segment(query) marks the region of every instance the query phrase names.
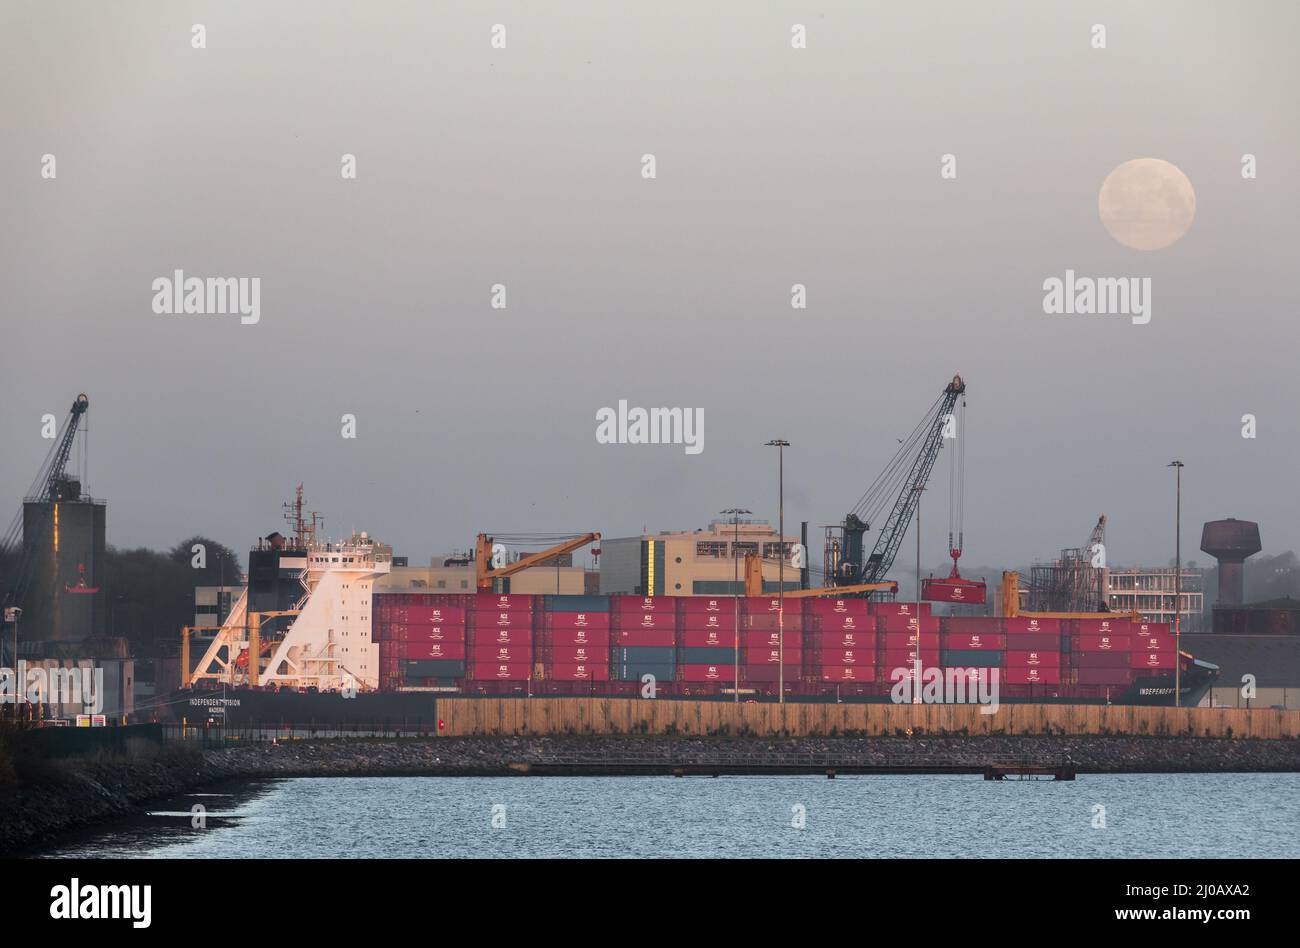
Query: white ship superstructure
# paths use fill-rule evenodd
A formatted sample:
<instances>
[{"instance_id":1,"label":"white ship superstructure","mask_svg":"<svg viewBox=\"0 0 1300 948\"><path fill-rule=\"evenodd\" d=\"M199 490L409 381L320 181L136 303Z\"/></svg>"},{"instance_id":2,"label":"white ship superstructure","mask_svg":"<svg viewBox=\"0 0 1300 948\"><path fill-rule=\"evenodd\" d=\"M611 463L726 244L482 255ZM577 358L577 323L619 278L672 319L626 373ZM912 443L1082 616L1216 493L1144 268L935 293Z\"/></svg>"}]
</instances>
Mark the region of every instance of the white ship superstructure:
<instances>
[{"instance_id":1,"label":"white ship superstructure","mask_svg":"<svg viewBox=\"0 0 1300 948\"><path fill-rule=\"evenodd\" d=\"M337 543L316 543L314 527L302 529L300 516L296 543L280 546L263 546L250 555L250 581L196 666L190 683L208 680L234 686L252 686L280 689L316 689L320 691L375 690L379 685L378 649L371 639L371 606L374 579L391 571L391 557L363 532ZM261 555L262 570L271 569L274 580L290 587L295 595L285 608L249 612L250 590L255 590L253 557ZM256 662L250 657L255 650L258 654Z\"/></svg>"}]
</instances>

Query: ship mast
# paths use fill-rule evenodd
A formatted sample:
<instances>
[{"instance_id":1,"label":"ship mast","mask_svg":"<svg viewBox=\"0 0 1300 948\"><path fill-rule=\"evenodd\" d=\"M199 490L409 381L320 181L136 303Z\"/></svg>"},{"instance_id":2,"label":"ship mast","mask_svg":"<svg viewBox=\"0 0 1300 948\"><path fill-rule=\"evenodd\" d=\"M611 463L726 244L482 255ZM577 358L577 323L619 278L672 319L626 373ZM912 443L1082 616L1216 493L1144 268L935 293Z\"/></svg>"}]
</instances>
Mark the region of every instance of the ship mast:
<instances>
[{"instance_id":1,"label":"ship mast","mask_svg":"<svg viewBox=\"0 0 1300 948\"><path fill-rule=\"evenodd\" d=\"M317 511L311 511L309 522L304 516L304 503L303 499L304 485L300 483L296 488L294 502L281 504L285 511L284 518L292 527L296 548L307 549L314 546L318 528L323 526L324 520Z\"/></svg>"}]
</instances>

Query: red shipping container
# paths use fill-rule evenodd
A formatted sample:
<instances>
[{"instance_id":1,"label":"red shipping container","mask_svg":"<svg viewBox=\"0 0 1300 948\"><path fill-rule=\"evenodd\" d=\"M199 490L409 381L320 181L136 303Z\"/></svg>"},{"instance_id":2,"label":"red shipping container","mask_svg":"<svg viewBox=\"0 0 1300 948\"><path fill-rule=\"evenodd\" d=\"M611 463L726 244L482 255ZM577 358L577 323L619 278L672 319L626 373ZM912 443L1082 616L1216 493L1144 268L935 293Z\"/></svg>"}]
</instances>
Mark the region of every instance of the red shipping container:
<instances>
[{"instance_id":1,"label":"red shipping container","mask_svg":"<svg viewBox=\"0 0 1300 948\"><path fill-rule=\"evenodd\" d=\"M409 659L464 660L466 656L466 645L462 642L418 641L391 642L391 654L401 659Z\"/></svg>"},{"instance_id":2,"label":"red shipping container","mask_svg":"<svg viewBox=\"0 0 1300 948\"><path fill-rule=\"evenodd\" d=\"M520 629L531 629L533 624L533 617L531 613L518 611L514 612L472 612L467 626L472 629L490 629L497 628Z\"/></svg>"},{"instance_id":3,"label":"red shipping container","mask_svg":"<svg viewBox=\"0 0 1300 948\"><path fill-rule=\"evenodd\" d=\"M375 592L375 605L377 611L388 608L417 605L424 606L448 606L465 607L474 594L467 594L461 593L451 594Z\"/></svg>"},{"instance_id":4,"label":"red shipping container","mask_svg":"<svg viewBox=\"0 0 1300 948\"><path fill-rule=\"evenodd\" d=\"M1007 649L1026 650L1046 650L1057 651L1061 650L1062 636L1056 633L1019 633L1015 634L1004 634Z\"/></svg>"},{"instance_id":5,"label":"red shipping container","mask_svg":"<svg viewBox=\"0 0 1300 948\"><path fill-rule=\"evenodd\" d=\"M727 630L734 630L739 626L743 627L744 617L738 616L734 613L719 614L705 613L689 613L679 617L680 628L688 631Z\"/></svg>"},{"instance_id":6,"label":"red shipping container","mask_svg":"<svg viewBox=\"0 0 1300 948\"><path fill-rule=\"evenodd\" d=\"M632 628L618 630L614 637L615 644L624 647L675 647L676 632L671 628L654 629Z\"/></svg>"},{"instance_id":7,"label":"red shipping container","mask_svg":"<svg viewBox=\"0 0 1300 948\"><path fill-rule=\"evenodd\" d=\"M1134 635L1152 636L1172 634L1172 627L1171 623L1144 623L1132 623L1130 633Z\"/></svg>"},{"instance_id":8,"label":"red shipping container","mask_svg":"<svg viewBox=\"0 0 1300 948\"><path fill-rule=\"evenodd\" d=\"M824 631L811 632L806 635L806 639L814 647L825 649L847 648L860 649L873 651L877 648L878 634L870 631Z\"/></svg>"},{"instance_id":9,"label":"red shipping container","mask_svg":"<svg viewBox=\"0 0 1300 948\"><path fill-rule=\"evenodd\" d=\"M1176 653L1172 651L1142 651L1130 653L1130 667L1136 669L1174 669Z\"/></svg>"},{"instance_id":10,"label":"red shipping container","mask_svg":"<svg viewBox=\"0 0 1300 948\"><path fill-rule=\"evenodd\" d=\"M842 682L872 682L876 680L876 669L872 666L821 666L820 675L823 682L835 683Z\"/></svg>"},{"instance_id":11,"label":"red shipping container","mask_svg":"<svg viewBox=\"0 0 1300 948\"><path fill-rule=\"evenodd\" d=\"M767 596L751 597L747 596L740 599L742 614L751 615L757 615L769 613L775 616L782 600L775 596ZM798 600L784 600L786 613L793 611L802 611L801 605Z\"/></svg>"},{"instance_id":12,"label":"red shipping container","mask_svg":"<svg viewBox=\"0 0 1300 948\"><path fill-rule=\"evenodd\" d=\"M913 648L918 646L923 649L931 649L937 651L941 646L939 632L921 633L918 637L915 633L903 632L887 632L880 633L879 637L885 650Z\"/></svg>"},{"instance_id":13,"label":"red shipping container","mask_svg":"<svg viewBox=\"0 0 1300 948\"><path fill-rule=\"evenodd\" d=\"M663 596L647 597L623 595L615 595L610 597L612 612L621 615L636 614L641 613L667 615L671 616L676 614L676 597Z\"/></svg>"},{"instance_id":14,"label":"red shipping container","mask_svg":"<svg viewBox=\"0 0 1300 948\"><path fill-rule=\"evenodd\" d=\"M1009 650L1004 653L1004 663L1006 668L1019 667L1060 667L1062 663L1062 654L1056 650Z\"/></svg>"},{"instance_id":15,"label":"red shipping container","mask_svg":"<svg viewBox=\"0 0 1300 948\"><path fill-rule=\"evenodd\" d=\"M674 630L676 626L676 615L671 612L661 611L657 612L628 612L614 614L614 627L620 629L661 629Z\"/></svg>"},{"instance_id":16,"label":"red shipping container","mask_svg":"<svg viewBox=\"0 0 1300 948\"><path fill-rule=\"evenodd\" d=\"M809 617L812 623L809 628L825 631L843 631L874 632L877 627L877 620L874 616L853 614L822 614Z\"/></svg>"},{"instance_id":17,"label":"red shipping container","mask_svg":"<svg viewBox=\"0 0 1300 948\"><path fill-rule=\"evenodd\" d=\"M545 614L545 628L550 629L600 629L607 630L611 627L610 622L610 614L606 612L552 612Z\"/></svg>"},{"instance_id":18,"label":"red shipping container","mask_svg":"<svg viewBox=\"0 0 1300 948\"><path fill-rule=\"evenodd\" d=\"M741 683L749 682L758 683L776 683L781 676L781 666L774 664L773 665L741 666ZM799 671L797 667L793 667L786 665L784 671L784 681L788 686L798 681Z\"/></svg>"},{"instance_id":19,"label":"red shipping container","mask_svg":"<svg viewBox=\"0 0 1300 948\"><path fill-rule=\"evenodd\" d=\"M1082 668L1124 668L1129 667L1129 652L1111 651L1113 652L1071 652L1070 657L1072 666Z\"/></svg>"},{"instance_id":20,"label":"red shipping container","mask_svg":"<svg viewBox=\"0 0 1300 948\"><path fill-rule=\"evenodd\" d=\"M872 602L871 611L878 616L900 616L913 617L918 615L917 604L910 602ZM926 617L931 615L931 604L922 602L920 606L919 615Z\"/></svg>"},{"instance_id":21,"label":"red shipping container","mask_svg":"<svg viewBox=\"0 0 1300 948\"><path fill-rule=\"evenodd\" d=\"M531 628L525 627L508 628L492 627L472 628L468 631L467 639L472 646L505 645L523 646L532 644L533 636Z\"/></svg>"},{"instance_id":22,"label":"red shipping container","mask_svg":"<svg viewBox=\"0 0 1300 948\"><path fill-rule=\"evenodd\" d=\"M439 641L454 642L464 642L466 638L466 630L463 625L447 626L421 626L392 625L378 629L381 633L376 640L421 642Z\"/></svg>"},{"instance_id":23,"label":"red shipping container","mask_svg":"<svg viewBox=\"0 0 1300 948\"><path fill-rule=\"evenodd\" d=\"M1172 653L1177 651L1176 640L1173 634L1166 635L1132 636L1132 649L1136 652L1142 651L1155 652L1168 652Z\"/></svg>"},{"instance_id":24,"label":"red shipping container","mask_svg":"<svg viewBox=\"0 0 1300 948\"><path fill-rule=\"evenodd\" d=\"M460 607L444 606L411 606L407 607L399 607L388 610L384 617L392 622L415 625L424 624L464 624L466 616L466 610Z\"/></svg>"},{"instance_id":25,"label":"red shipping container","mask_svg":"<svg viewBox=\"0 0 1300 948\"><path fill-rule=\"evenodd\" d=\"M549 676L552 680L561 681L608 681L610 677L610 670L608 661L583 664L559 664L551 666L549 670Z\"/></svg>"},{"instance_id":26,"label":"red shipping container","mask_svg":"<svg viewBox=\"0 0 1300 948\"><path fill-rule=\"evenodd\" d=\"M955 634L960 633L969 634L990 635L1002 633L1003 618L988 616L951 616L940 618L941 627L942 631Z\"/></svg>"},{"instance_id":27,"label":"red shipping container","mask_svg":"<svg viewBox=\"0 0 1300 948\"><path fill-rule=\"evenodd\" d=\"M977 649L998 650L1004 649L1006 636L998 632L952 632L944 633L941 637L942 647L949 649L973 650Z\"/></svg>"},{"instance_id":28,"label":"red shipping container","mask_svg":"<svg viewBox=\"0 0 1300 948\"><path fill-rule=\"evenodd\" d=\"M1072 651L1086 652L1103 651L1122 651L1126 652L1131 650L1131 637L1126 634L1102 635L1077 634L1071 637Z\"/></svg>"},{"instance_id":29,"label":"red shipping container","mask_svg":"<svg viewBox=\"0 0 1300 948\"><path fill-rule=\"evenodd\" d=\"M937 635L939 631L939 622L937 618L928 616L918 619L914 616L894 615L878 616L878 629L883 632L902 632L915 631L919 622L920 629L923 634L928 633Z\"/></svg>"},{"instance_id":30,"label":"red shipping container","mask_svg":"<svg viewBox=\"0 0 1300 948\"><path fill-rule=\"evenodd\" d=\"M1131 685L1135 680L1137 673L1131 669L1123 668L1089 668L1081 667L1074 670L1075 680L1081 685L1099 685L1122 686Z\"/></svg>"},{"instance_id":31,"label":"red shipping container","mask_svg":"<svg viewBox=\"0 0 1300 948\"><path fill-rule=\"evenodd\" d=\"M612 641L613 633L608 629L567 628L551 630L548 634L550 645L554 647L577 646L602 647L608 648Z\"/></svg>"},{"instance_id":32,"label":"red shipping container","mask_svg":"<svg viewBox=\"0 0 1300 948\"><path fill-rule=\"evenodd\" d=\"M1176 637L1170 632L1168 623L1135 624L1132 639L1132 647L1134 651L1142 651L1173 652L1177 650ZM1144 630L1139 633L1139 629Z\"/></svg>"},{"instance_id":33,"label":"red shipping container","mask_svg":"<svg viewBox=\"0 0 1300 948\"><path fill-rule=\"evenodd\" d=\"M1035 634L1050 634L1059 636L1062 630L1060 619L1051 618L1015 617L1002 619L1003 632L1008 635Z\"/></svg>"},{"instance_id":34,"label":"red shipping container","mask_svg":"<svg viewBox=\"0 0 1300 948\"><path fill-rule=\"evenodd\" d=\"M876 662L875 649L850 649L825 649L816 654L814 664L824 667L849 666L861 666L866 665L875 666Z\"/></svg>"},{"instance_id":35,"label":"red shipping container","mask_svg":"<svg viewBox=\"0 0 1300 948\"><path fill-rule=\"evenodd\" d=\"M801 631L804 627L802 613L786 611L783 618L775 614L748 615L743 617L743 623L746 628L758 631L774 631L783 626L786 631L794 630Z\"/></svg>"},{"instance_id":36,"label":"red shipping container","mask_svg":"<svg viewBox=\"0 0 1300 948\"><path fill-rule=\"evenodd\" d=\"M488 663L531 662L533 655L532 646L494 646L473 644L469 651L471 661L475 663Z\"/></svg>"},{"instance_id":37,"label":"red shipping container","mask_svg":"<svg viewBox=\"0 0 1300 948\"><path fill-rule=\"evenodd\" d=\"M551 665L563 665L586 664L602 662L608 666L610 659L609 647L565 646L551 647L549 658Z\"/></svg>"},{"instance_id":38,"label":"red shipping container","mask_svg":"<svg viewBox=\"0 0 1300 948\"><path fill-rule=\"evenodd\" d=\"M1032 666L1023 668L1017 667L1010 667L1002 669L1003 680L1008 684L1014 685L1035 684L1061 684L1060 667L1046 667Z\"/></svg>"},{"instance_id":39,"label":"red shipping container","mask_svg":"<svg viewBox=\"0 0 1300 948\"><path fill-rule=\"evenodd\" d=\"M469 668L469 678L476 680L502 680L523 681L530 678L531 662L513 662L509 663L479 662L475 661Z\"/></svg>"},{"instance_id":40,"label":"red shipping container","mask_svg":"<svg viewBox=\"0 0 1300 948\"><path fill-rule=\"evenodd\" d=\"M711 647L735 647L737 635L735 629L711 629L709 630L687 630L679 633L679 646L686 648Z\"/></svg>"},{"instance_id":41,"label":"red shipping container","mask_svg":"<svg viewBox=\"0 0 1300 948\"><path fill-rule=\"evenodd\" d=\"M784 664L788 666L797 666L802 664L802 650L792 648L787 644L782 657L780 649L747 649L741 657L742 663L750 666L777 665L784 657Z\"/></svg>"},{"instance_id":42,"label":"red shipping container","mask_svg":"<svg viewBox=\"0 0 1300 948\"><path fill-rule=\"evenodd\" d=\"M781 646L782 634L776 631L769 632L746 630L741 633L742 646L748 648L777 648ZM805 634L788 628L783 631L784 647L788 650L792 648L798 649L804 646ZM729 646L730 641L722 643Z\"/></svg>"},{"instance_id":43,"label":"red shipping container","mask_svg":"<svg viewBox=\"0 0 1300 948\"><path fill-rule=\"evenodd\" d=\"M535 596L523 594L504 594L478 593L472 601L473 610L477 612L525 612L530 613L535 610Z\"/></svg>"},{"instance_id":44,"label":"red shipping container","mask_svg":"<svg viewBox=\"0 0 1300 948\"><path fill-rule=\"evenodd\" d=\"M1081 619L1071 620L1074 626L1073 631L1075 635L1130 635L1132 623L1128 618L1117 618L1111 619Z\"/></svg>"},{"instance_id":45,"label":"red shipping container","mask_svg":"<svg viewBox=\"0 0 1300 948\"><path fill-rule=\"evenodd\" d=\"M853 616L863 619L869 614L869 605L868 600L855 598L849 599L836 599L819 597L805 600L805 610L807 614L820 617L841 616Z\"/></svg>"},{"instance_id":46,"label":"red shipping container","mask_svg":"<svg viewBox=\"0 0 1300 948\"><path fill-rule=\"evenodd\" d=\"M918 653L916 649L891 649L887 647L882 653L880 664L887 669L913 665L917 659ZM939 665L940 650L936 647L932 649L922 648L919 652L923 666Z\"/></svg>"},{"instance_id":47,"label":"red shipping container","mask_svg":"<svg viewBox=\"0 0 1300 948\"><path fill-rule=\"evenodd\" d=\"M684 615L715 614L733 614L736 610L735 600L731 597L724 597L714 598L695 596L679 597L680 605L679 612Z\"/></svg>"},{"instance_id":48,"label":"red shipping container","mask_svg":"<svg viewBox=\"0 0 1300 948\"><path fill-rule=\"evenodd\" d=\"M736 676L736 670L734 664L685 664L678 666L678 680L692 682L717 682L734 683Z\"/></svg>"}]
</instances>

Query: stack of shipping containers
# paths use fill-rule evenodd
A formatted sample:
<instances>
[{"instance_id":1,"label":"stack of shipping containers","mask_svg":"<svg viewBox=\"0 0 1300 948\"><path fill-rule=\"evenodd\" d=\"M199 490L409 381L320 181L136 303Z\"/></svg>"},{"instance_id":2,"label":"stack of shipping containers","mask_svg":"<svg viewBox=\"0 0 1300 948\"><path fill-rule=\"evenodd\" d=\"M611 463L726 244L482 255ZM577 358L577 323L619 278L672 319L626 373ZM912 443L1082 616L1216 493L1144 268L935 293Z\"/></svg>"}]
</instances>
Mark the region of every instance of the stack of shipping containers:
<instances>
[{"instance_id":1,"label":"stack of shipping containers","mask_svg":"<svg viewBox=\"0 0 1300 948\"><path fill-rule=\"evenodd\" d=\"M553 693L579 695L592 693L591 684L610 682L611 620L610 601L607 597L547 595L543 599L543 610L537 630L538 634L534 678L554 683Z\"/></svg>"},{"instance_id":2,"label":"stack of shipping containers","mask_svg":"<svg viewBox=\"0 0 1300 948\"><path fill-rule=\"evenodd\" d=\"M896 668L905 668L913 676L916 661L920 660L923 666L937 666L940 662L940 645L939 620L930 614L930 605L926 603L917 604L902 602L874 604L880 648L880 663L887 676Z\"/></svg>"},{"instance_id":3,"label":"stack of shipping containers","mask_svg":"<svg viewBox=\"0 0 1300 948\"><path fill-rule=\"evenodd\" d=\"M1126 618L1110 619L1067 620L1068 642L1071 678L1080 685L1118 687L1130 685L1137 675L1131 666L1131 648L1130 621Z\"/></svg>"},{"instance_id":4,"label":"stack of shipping containers","mask_svg":"<svg viewBox=\"0 0 1300 948\"><path fill-rule=\"evenodd\" d=\"M744 597L741 601L742 618L741 665L741 682L743 687L764 691L774 690L782 677L786 683L798 683L802 673L803 653L803 606L799 600L791 600L781 619L780 600L776 597ZM785 645L782 649L782 626Z\"/></svg>"},{"instance_id":5,"label":"stack of shipping containers","mask_svg":"<svg viewBox=\"0 0 1300 948\"><path fill-rule=\"evenodd\" d=\"M713 598L681 597L677 638L680 676L684 693L709 693L711 686L732 685L735 680L740 617L738 603L734 597Z\"/></svg>"},{"instance_id":6,"label":"stack of shipping containers","mask_svg":"<svg viewBox=\"0 0 1300 948\"><path fill-rule=\"evenodd\" d=\"M419 594L400 597L377 596L372 621L372 636L379 649L380 687L383 691L402 688L450 686L466 676L466 611L463 597L458 595Z\"/></svg>"},{"instance_id":7,"label":"stack of shipping containers","mask_svg":"<svg viewBox=\"0 0 1300 948\"><path fill-rule=\"evenodd\" d=\"M980 617L945 617L940 620L940 662L945 667L975 668L1005 667L1006 637L996 620Z\"/></svg>"},{"instance_id":8,"label":"stack of shipping containers","mask_svg":"<svg viewBox=\"0 0 1300 948\"><path fill-rule=\"evenodd\" d=\"M806 678L814 688L834 685L841 694L873 694L878 677L878 636L875 617L869 611L870 605L866 600L815 598L807 601L804 607L804 652Z\"/></svg>"},{"instance_id":9,"label":"stack of shipping containers","mask_svg":"<svg viewBox=\"0 0 1300 948\"><path fill-rule=\"evenodd\" d=\"M483 694L635 695L645 675L654 676L658 696L730 697L738 669L741 694L776 695L782 649L777 597L558 596L394 593L377 595L373 634L380 651L380 687L385 690L434 687ZM924 668L999 669L1002 696L1023 699L1063 697L1107 699L1144 677L1172 675L1177 652L1168 624L1131 623L1127 617L1080 619L933 616L929 604L822 598L786 600L783 620L786 694L814 698L888 697L898 668L912 675L918 657Z\"/></svg>"},{"instance_id":10,"label":"stack of shipping containers","mask_svg":"<svg viewBox=\"0 0 1300 948\"><path fill-rule=\"evenodd\" d=\"M677 611L675 597L611 596L610 600L613 645L612 666L613 677L622 682L636 682L646 675L652 675L656 682L672 682L676 680L677 662L676 647Z\"/></svg>"},{"instance_id":11,"label":"stack of shipping containers","mask_svg":"<svg viewBox=\"0 0 1300 948\"><path fill-rule=\"evenodd\" d=\"M469 652L468 677L477 682L527 682L532 676L534 606L536 597L529 595L475 595L467 598L471 606L468 616L467 637Z\"/></svg>"},{"instance_id":12,"label":"stack of shipping containers","mask_svg":"<svg viewBox=\"0 0 1300 948\"><path fill-rule=\"evenodd\" d=\"M1131 660L1133 668L1141 674L1150 674L1154 672L1173 672L1178 652L1170 623L1133 623L1131 627L1132 643Z\"/></svg>"},{"instance_id":13,"label":"stack of shipping containers","mask_svg":"<svg viewBox=\"0 0 1300 948\"><path fill-rule=\"evenodd\" d=\"M1060 685L1062 681L1063 638L1061 620L1052 618L1035 618L1020 617L997 620L1001 625L1005 642L1005 666L1002 679L1008 686Z\"/></svg>"}]
</instances>

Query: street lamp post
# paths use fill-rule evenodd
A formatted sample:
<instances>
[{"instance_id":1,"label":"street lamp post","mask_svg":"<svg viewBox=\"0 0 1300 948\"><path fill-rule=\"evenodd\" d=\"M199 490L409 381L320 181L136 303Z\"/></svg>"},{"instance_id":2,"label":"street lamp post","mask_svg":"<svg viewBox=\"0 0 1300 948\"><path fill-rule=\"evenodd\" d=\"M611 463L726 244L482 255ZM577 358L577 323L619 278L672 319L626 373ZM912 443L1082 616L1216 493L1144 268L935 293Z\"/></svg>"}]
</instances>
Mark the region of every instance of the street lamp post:
<instances>
[{"instance_id":1,"label":"street lamp post","mask_svg":"<svg viewBox=\"0 0 1300 948\"><path fill-rule=\"evenodd\" d=\"M739 568L738 549L738 529L740 516L751 514L750 510L742 508L732 508L722 511L722 515L731 515L733 519L734 535L732 548L733 568L734 643L734 702L739 703L739 603L740 593L738 573Z\"/></svg>"},{"instance_id":2,"label":"street lamp post","mask_svg":"<svg viewBox=\"0 0 1300 948\"><path fill-rule=\"evenodd\" d=\"M784 625L783 621L784 567L785 558L783 518L783 449L791 443L782 439L775 439L766 443L766 446L778 446L779 464L779 507L778 530L778 548L780 552L778 563L778 653L779 660L778 679L779 703L784 704Z\"/></svg>"},{"instance_id":3,"label":"street lamp post","mask_svg":"<svg viewBox=\"0 0 1300 948\"><path fill-rule=\"evenodd\" d=\"M1185 465L1178 459L1167 465L1176 469L1176 516L1174 598L1175 664L1175 708L1181 707L1181 644L1180 640L1181 594L1181 470Z\"/></svg>"}]
</instances>

